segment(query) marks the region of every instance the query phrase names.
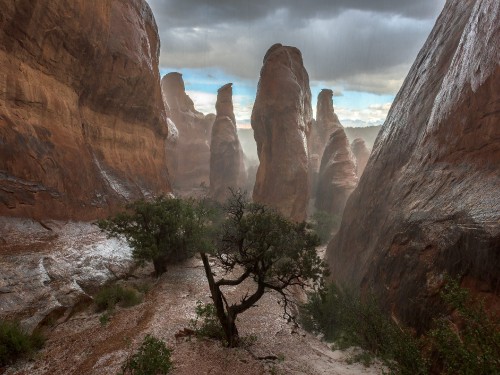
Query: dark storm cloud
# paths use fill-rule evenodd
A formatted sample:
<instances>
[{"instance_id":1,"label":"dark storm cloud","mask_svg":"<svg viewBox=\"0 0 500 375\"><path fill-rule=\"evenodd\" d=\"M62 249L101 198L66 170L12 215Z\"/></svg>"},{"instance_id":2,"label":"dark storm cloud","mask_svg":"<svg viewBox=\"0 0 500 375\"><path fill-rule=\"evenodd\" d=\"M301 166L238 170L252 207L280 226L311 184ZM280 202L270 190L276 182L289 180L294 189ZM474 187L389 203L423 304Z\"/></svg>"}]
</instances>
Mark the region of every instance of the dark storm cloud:
<instances>
[{"instance_id":1,"label":"dark storm cloud","mask_svg":"<svg viewBox=\"0 0 500 375\"><path fill-rule=\"evenodd\" d=\"M190 68L219 67L229 73L242 78L257 79L265 52L273 44L277 42L298 47L303 52L305 64L313 80L350 89L382 93L395 93L415 56L430 31L445 0L337 0L267 0L240 1L232 0L149 0L157 21L161 38L161 65L175 68Z\"/></svg>"}]
</instances>

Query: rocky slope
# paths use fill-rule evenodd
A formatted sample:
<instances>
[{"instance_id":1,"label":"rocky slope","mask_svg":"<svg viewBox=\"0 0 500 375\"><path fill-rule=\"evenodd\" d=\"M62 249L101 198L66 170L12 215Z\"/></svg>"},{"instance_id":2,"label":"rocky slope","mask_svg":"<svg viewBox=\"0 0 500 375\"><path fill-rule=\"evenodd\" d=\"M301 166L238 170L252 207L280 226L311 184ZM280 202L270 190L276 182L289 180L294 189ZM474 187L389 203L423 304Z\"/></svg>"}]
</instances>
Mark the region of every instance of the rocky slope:
<instances>
[{"instance_id":1,"label":"rocky slope","mask_svg":"<svg viewBox=\"0 0 500 375\"><path fill-rule=\"evenodd\" d=\"M358 183L358 178L356 174L356 164L346 135L344 130L341 126L331 134L322 157L318 178L315 205L317 210L325 211L338 217L341 217L348 198Z\"/></svg>"},{"instance_id":2,"label":"rocky slope","mask_svg":"<svg viewBox=\"0 0 500 375\"><path fill-rule=\"evenodd\" d=\"M1 0L0 35L0 215L66 219L87 219L106 214L115 206L126 200L157 193L170 191L165 150L169 135L167 118L160 90L158 69L159 41L157 28L151 11L145 0L122 1L108 0L97 2L74 0L70 6L63 0L40 3L27 0L13 1Z\"/></svg>"},{"instance_id":3,"label":"rocky slope","mask_svg":"<svg viewBox=\"0 0 500 375\"><path fill-rule=\"evenodd\" d=\"M232 93L232 84L230 83L221 87L218 91L216 106L217 115L212 128L211 142L210 167L210 196L220 202L224 202L227 198L229 194L229 188L244 188L246 181L246 173L244 161L244 155L239 140L236 127L236 122L233 110Z\"/></svg>"},{"instance_id":4,"label":"rocky slope","mask_svg":"<svg viewBox=\"0 0 500 375\"><path fill-rule=\"evenodd\" d=\"M171 117L178 131L178 138L170 158L172 185L176 188L183 190L199 187L202 184L208 186L209 182L210 160L210 144L211 130L214 120L214 115L206 115L196 110L193 102L190 97L186 94L184 82L181 74L176 72L172 72L165 75L161 81L162 92Z\"/></svg>"},{"instance_id":5,"label":"rocky slope","mask_svg":"<svg viewBox=\"0 0 500 375\"><path fill-rule=\"evenodd\" d=\"M312 119L311 96L308 73L304 67L301 53L297 48L275 44L267 52L264 58L264 64L261 71L256 100L252 111L251 122L255 137L260 164L257 173L253 196L254 201L270 205L277 208L286 216L298 221L306 219L307 204L309 199L308 176L308 158L307 141L310 131Z\"/></svg>"},{"instance_id":6,"label":"rocky slope","mask_svg":"<svg viewBox=\"0 0 500 375\"><path fill-rule=\"evenodd\" d=\"M360 183L348 201L340 230L328 246L328 260L334 280L365 290L372 289L381 299L382 304L397 317L419 329L426 329L437 308L436 296L442 285L446 273L461 277L462 284L486 297L488 307L499 306L500 232L500 79L500 9L496 0L449 0L427 41L420 52L395 100L379 136Z\"/></svg>"},{"instance_id":7,"label":"rocky slope","mask_svg":"<svg viewBox=\"0 0 500 375\"><path fill-rule=\"evenodd\" d=\"M21 363L7 370L7 374L54 375L79 374L98 375L116 374L127 357L135 352L146 334L151 334L165 341L172 350L173 375L238 374L252 375L275 374L300 375L373 375L383 373L380 367L365 368L361 363L350 364L348 360L351 356L349 352L332 351L326 343L286 322L282 317L282 307L277 302L279 297L273 293L266 293L257 306L242 314L238 320L239 331L245 342L241 348L224 348L219 341L183 336L181 331L189 327L190 320L195 318L196 301L210 303L210 294L200 259L190 259L186 263L170 267L168 272L157 281L140 278L139 282L148 282L152 285L143 303L128 309L117 308L106 325L99 324L99 315L90 307L75 314L68 320L52 327L44 348L32 361ZM228 289L228 301L235 301L243 296L253 285L246 284Z\"/></svg>"}]
</instances>

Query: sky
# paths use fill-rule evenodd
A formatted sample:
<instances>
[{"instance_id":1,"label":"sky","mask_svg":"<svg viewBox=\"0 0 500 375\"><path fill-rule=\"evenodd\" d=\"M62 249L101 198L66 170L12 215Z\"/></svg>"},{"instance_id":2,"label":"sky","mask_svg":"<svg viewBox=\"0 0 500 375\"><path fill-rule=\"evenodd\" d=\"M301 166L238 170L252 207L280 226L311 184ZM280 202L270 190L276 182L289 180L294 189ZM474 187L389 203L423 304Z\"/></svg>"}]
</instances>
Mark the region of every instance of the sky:
<instances>
[{"instance_id":1,"label":"sky","mask_svg":"<svg viewBox=\"0 0 500 375\"><path fill-rule=\"evenodd\" d=\"M445 0L156 0L148 0L156 19L161 40L160 63L160 75L173 71L182 72L187 91L198 110L204 113L214 113L217 89L228 82L233 82L233 99L238 127L248 127L263 58L268 48L276 43L294 46L302 51L305 66L309 74L314 110L318 93L324 88L333 89L335 110L343 126L365 126L382 124L397 92L444 5Z\"/></svg>"}]
</instances>

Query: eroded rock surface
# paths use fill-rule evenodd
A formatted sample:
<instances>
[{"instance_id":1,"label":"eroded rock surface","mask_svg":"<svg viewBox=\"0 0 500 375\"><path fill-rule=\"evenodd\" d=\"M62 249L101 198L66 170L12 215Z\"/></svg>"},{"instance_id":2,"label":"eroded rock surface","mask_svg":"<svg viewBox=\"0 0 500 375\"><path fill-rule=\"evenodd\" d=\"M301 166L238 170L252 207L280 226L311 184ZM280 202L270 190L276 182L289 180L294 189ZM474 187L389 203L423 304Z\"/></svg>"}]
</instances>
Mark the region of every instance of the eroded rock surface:
<instances>
[{"instance_id":1,"label":"eroded rock surface","mask_svg":"<svg viewBox=\"0 0 500 375\"><path fill-rule=\"evenodd\" d=\"M170 191L165 148L169 133L166 114L160 90L158 69L159 39L156 24L149 6L144 0L123 1L109 0L94 2L75 0L70 3L60 0L40 3L28 0L13 1L0 0L1 15L0 20L0 215L61 219L92 219L106 214L123 201Z\"/></svg>"},{"instance_id":2,"label":"eroded rock surface","mask_svg":"<svg viewBox=\"0 0 500 375\"><path fill-rule=\"evenodd\" d=\"M301 221L306 218L307 204L309 199L308 176L308 149L307 141L310 131L312 119L311 96L308 73L304 67L301 53L297 48L275 44L267 52L264 58L264 64L261 71L256 100L252 111L251 124L254 132L260 164L257 173L253 196L254 201L275 207L288 217L294 220Z\"/></svg>"},{"instance_id":3,"label":"eroded rock surface","mask_svg":"<svg viewBox=\"0 0 500 375\"><path fill-rule=\"evenodd\" d=\"M357 185L358 179L356 173L356 166L347 137L343 128L337 128L330 136L323 154L318 178L318 182L315 205L318 210L324 211L336 216L341 217L346 203L349 196Z\"/></svg>"},{"instance_id":4,"label":"eroded rock surface","mask_svg":"<svg viewBox=\"0 0 500 375\"><path fill-rule=\"evenodd\" d=\"M49 221L41 224L30 219L0 217L0 227L3 241L0 251L0 319L13 319L20 320L23 326L30 331L48 319L66 319L80 302L88 302L91 298L88 293L94 291L105 282L122 277L128 273L133 264L130 248L126 243L115 239L107 239L96 226L89 223Z\"/></svg>"},{"instance_id":5,"label":"eroded rock surface","mask_svg":"<svg viewBox=\"0 0 500 375\"><path fill-rule=\"evenodd\" d=\"M329 89L322 89L318 96L317 101L316 121L314 123L312 127L309 143L309 151L311 155L317 154L320 161L321 159L325 148L331 134L336 130L342 127L342 126L337 116L334 111L333 102L333 91Z\"/></svg>"},{"instance_id":6,"label":"eroded rock surface","mask_svg":"<svg viewBox=\"0 0 500 375\"><path fill-rule=\"evenodd\" d=\"M351 144L351 149L354 156L356 160L356 172L358 177L361 177L368 161L370 154L370 152L367 147L365 141L361 138L355 138Z\"/></svg>"},{"instance_id":7,"label":"eroded rock surface","mask_svg":"<svg viewBox=\"0 0 500 375\"><path fill-rule=\"evenodd\" d=\"M229 195L229 188L239 189L245 187L246 179L246 173L244 161L244 155L239 140L236 127L236 122L233 110L232 93L232 84L230 83L221 87L218 91L216 106L217 115L212 128L210 164L210 193L211 197L221 202L225 201Z\"/></svg>"},{"instance_id":8,"label":"eroded rock surface","mask_svg":"<svg viewBox=\"0 0 500 375\"><path fill-rule=\"evenodd\" d=\"M196 110L193 102L190 97L186 94L184 82L181 74L177 72L172 72L167 74L162 78L161 85L165 101L169 110L169 114L175 124L178 131L178 137L173 154L168 156L171 158L171 179L174 187L180 189L189 189L198 187L201 185L208 186L209 182L210 164L210 139L212 126L215 119L213 115L206 115Z\"/></svg>"},{"instance_id":9,"label":"eroded rock surface","mask_svg":"<svg viewBox=\"0 0 500 375\"><path fill-rule=\"evenodd\" d=\"M439 306L436 300L446 274L461 275L462 284L487 298L487 308L499 307L500 230L500 9L496 0L448 1L431 34L419 54L394 102L372 152L360 184L348 201L340 230L328 247L328 260L334 280L365 290L372 289L379 297L384 307L397 317L419 329L426 329Z\"/></svg>"}]
</instances>

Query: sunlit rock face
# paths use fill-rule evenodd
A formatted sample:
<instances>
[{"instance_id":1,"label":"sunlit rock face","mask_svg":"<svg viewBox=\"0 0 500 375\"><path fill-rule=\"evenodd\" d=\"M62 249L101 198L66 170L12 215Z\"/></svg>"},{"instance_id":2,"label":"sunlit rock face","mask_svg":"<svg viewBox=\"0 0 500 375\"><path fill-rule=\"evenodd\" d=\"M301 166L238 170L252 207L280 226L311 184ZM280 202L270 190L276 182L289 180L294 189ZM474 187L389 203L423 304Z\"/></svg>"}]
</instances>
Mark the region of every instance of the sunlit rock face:
<instances>
[{"instance_id":1,"label":"sunlit rock face","mask_svg":"<svg viewBox=\"0 0 500 375\"><path fill-rule=\"evenodd\" d=\"M319 172L315 205L317 210L323 211L341 217L347 200L349 196L357 185L358 179L356 173L356 166L353 155L350 149L349 142L343 128L339 128L330 135L328 142L324 151Z\"/></svg>"},{"instance_id":2,"label":"sunlit rock face","mask_svg":"<svg viewBox=\"0 0 500 375\"><path fill-rule=\"evenodd\" d=\"M261 71L256 100L252 111L251 124L254 132L260 164L257 173L253 194L254 201L275 207L285 215L293 220L300 221L306 218L307 203L309 198L308 179L308 160L307 139L309 135L312 119L311 97L308 74L304 67L301 53L297 48L275 44L267 52L264 58L264 64Z\"/></svg>"},{"instance_id":3,"label":"sunlit rock face","mask_svg":"<svg viewBox=\"0 0 500 375\"><path fill-rule=\"evenodd\" d=\"M336 130L343 127L334 111L333 102L333 91L329 89L322 89L318 96L317 101L316 121L314 123L311 130L311 135L309 141L309 150L311 155L317 154L320 161L331 134Z\"/></svg>"},{"instance_id":4,"label":"sunlit rock face","mask_svg":"<svg viewBox=\"0 0 500 375\"><path fill-rule=\"evenodd\" d=\"M210 196L219 202L224 202L230 194L229 188L238 189L244 187L246 182L246 173L244 161L244 155L238 137L236 126L236 122L233 110L232 93L232 84L230 83L221 87L218 91L216 106L217 115L212 128L210 166Z\"/></svg>"},{"instance_id":5,"label":"sunlit rock face","mask_svg":"<svg viewBox=\"0 0 500 375\"><path fill-rule=\"evenodd\" d=\"M169 155L171 159L171 179L174 187L180 189L189 189L196 188L200 186L208 186L209 182L210 160L210 142L211 130L214 120L214 115L206 115L196 110L193 102L190 97L186 94L184 82L181 74L177 72L172 72L165 75L162 79L161 84L163 95L169 109L169 115L172 119L178 131L178 137L173 154Z\"/></svg>"},{"instance_id":6,"label":"sunlit rock face","mask_svg":"<svg viewBox=\"0 0 500 375\"><path fill-rule=\"evenodd\" d=\"M77 0L70 2L58 0L46 2L0 0L1 15L0 20L0 215L66 219L90 219L107 214L127 200L170 191L165 148L169 135L167 117L160 90L158 69L159 39L154 18L145 0L126 1L108 0L96 2Z\"/></svg>"},{"instance_id":7,"label":"sunlit rock face","mask_svg":"<svg viewBox=\"0 0 500 375\"><path fill-rule=\"evenodd\" d=\"M356 161L356 172L359 178L362 175L368 161L370 154L370 152L367 147L365 141L361 138L355 138L351 144L351 149Z\"/></svg>"},{"instance_id":8,"label":"sunlit rock face","mask_svg":"<svg viewBox=\"0 0 500 375\"><path fill-rule=\"evenodd\" d=\"M328 247L327 254L332 276L336 281L376 293L384 306L399 318L419 329L425 329L438 309L438 295L446 273L461 277L462 284L487 298L487 307L499 306L500 234L500 46L500 11L496 0L469 1L448 1L431 34L419 54L394 102L378 138L359 185L348 200L340 230Z\"/></svg>"}]
</instances>

